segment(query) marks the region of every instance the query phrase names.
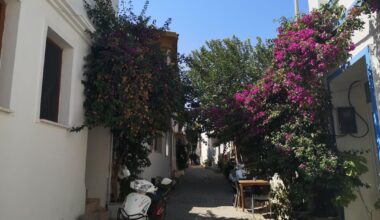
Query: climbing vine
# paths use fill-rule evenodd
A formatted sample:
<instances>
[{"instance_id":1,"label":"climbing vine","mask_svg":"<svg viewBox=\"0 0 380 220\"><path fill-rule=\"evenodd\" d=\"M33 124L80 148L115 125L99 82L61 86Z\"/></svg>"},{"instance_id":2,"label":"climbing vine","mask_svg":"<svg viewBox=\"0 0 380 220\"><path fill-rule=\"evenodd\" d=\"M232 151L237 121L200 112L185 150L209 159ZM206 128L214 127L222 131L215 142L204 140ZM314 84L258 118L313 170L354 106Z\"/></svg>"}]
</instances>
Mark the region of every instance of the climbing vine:
<instances>
[{"instance_id":1,"label":"climbing vine","mask_svg":"<svg viewBox=\"0 0 380 220\"><path fill-rule=\"evenodd\" d=\"M169 21L162 27L157 27L150 17L145 15L148 4L148 0L140 16L134 14L129 7L116 14L110 0L95 0L94 4L84 3L89 18L97 30L90 34L91 38L90 52L85 59L86 63L84 69L85 120L84 126L75 129L79 130L85 126L90 128L98 126L110 128L118 144L116 148L118 157L117 164L126 164L130 167L133 174L137 175L143 167L150 165L148 157L150 151L148 147L152 139L171 128L171 120L181 115L184 105L181 82L176 64L171 64L176 61L176 54L168 54L160 47L161 35L168 30ZM168 56L171 56L172 63L168 63Z\"/></svg>"}]
</instances>

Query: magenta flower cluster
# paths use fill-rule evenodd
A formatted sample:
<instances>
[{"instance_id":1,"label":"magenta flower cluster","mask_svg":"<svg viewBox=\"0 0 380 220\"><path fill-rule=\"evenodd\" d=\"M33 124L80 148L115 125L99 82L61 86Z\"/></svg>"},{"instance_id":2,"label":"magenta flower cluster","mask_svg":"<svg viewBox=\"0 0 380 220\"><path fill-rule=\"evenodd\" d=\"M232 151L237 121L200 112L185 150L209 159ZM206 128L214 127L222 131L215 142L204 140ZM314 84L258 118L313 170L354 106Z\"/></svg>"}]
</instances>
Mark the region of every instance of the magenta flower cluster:
<instances>
[{"instance_id":1,"label":"magenta flower cluster","mask_svg":"<svg viewBox=\"0 0 380 220\"><path fill-rule=\"evenodd\" d=\"M362 11L354 7L346 19L345 27L339 30L336 25L338 20L334 10L315 10L308 14L302 16L294 21L286 21L278 29L278 35L274 42L274 46L272 66L268 68L264 75L257 83L249 85L244 90L237 92L231 100L227 100L225 105L206 111L207 116L213 124L213 130L220 134L232 133L232 139L236 141L244 135L253 137L260 142L269 143L283 155L285 153L288 157L297 148L296 139L301 139L305 137L313 139L308 147L318 146L317 136L310 137L310 133L319 134L324 133L323 129L327 127L321 116L326 108L327 93L324 84L325 77L330 71L346 61L349 57L350 51L354 50L355 46L351 40L354 30L360 29L359 17ZM303 164L300 168L310 167L306 159L297 158L296 163ZM281 126L290 125L300 123L298 127L293 126L293 130L282 130ZM329 158L333 154L327 153L321 157ZM232 125L240 125L239 129L231 129ZM271 143L267 141L272 139Z\"/></svg>"},{"instance_id":2,"label":"magenta flower cluster","mask_svg":"<svg viewBox=\"0 0 380 220\"><path fill-rule=\"evenodd\" d=\"M323 103L322 101L324 88L323 79L331 68L348 57L348 53L356 47L349 39L350 34L342 33L337 36L334 32L334 24L327 22L322 25L317 25L323 17L320 11L314 11L311 13L303 16L296 21L286 26L281 26L278 30L278 36L275 40L273 67L269 69L263 78L256 84L250 85L244 90L236 93L234 97L239 106L249 112L250 116L247 121L253 128L266 128L273 115L270 111L278 111L278 109L273 109L273 105L286 105L294 111L292 114L298 117L307 117L312 121ZM265 133L266 129L259 129L261 131Z\"/></svg>"}]
</instances>

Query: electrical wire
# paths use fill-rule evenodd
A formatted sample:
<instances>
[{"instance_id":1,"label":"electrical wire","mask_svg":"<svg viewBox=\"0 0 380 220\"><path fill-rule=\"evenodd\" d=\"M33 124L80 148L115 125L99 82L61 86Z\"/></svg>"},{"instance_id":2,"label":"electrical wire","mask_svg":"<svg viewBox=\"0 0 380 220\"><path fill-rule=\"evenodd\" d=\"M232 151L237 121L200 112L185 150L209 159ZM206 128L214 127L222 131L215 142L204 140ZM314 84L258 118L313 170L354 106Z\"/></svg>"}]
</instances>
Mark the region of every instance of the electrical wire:
<instances>
[{"instance_id":1,"label":"electrical wire","mask_svg":"<svg viewBox=\"0 0 380 220\"><path fill-rule=\"evenodd\" d=\"M353 108L355 113L359 118L360 119L363 121L366 127L366 132L364 134L360 135L355 135L351 133L349 135L354 138L362 138L366 136L369 132L369 126L365 119L354 109L356 108ZM353 81L350 85L348 91L348 102L350 107L354 107L353 106L351 102L351 92L353 85L354 85L360 82L358 79L357 81Z\"/></svg>"},{"instance_id":2,"label":"electrical wire","mask_svg":"<svg viewBox=\"0 0 380 220\"><path fill-rule=\"evenodd\" d=\"M347 136L347 134L338 134L340 135L335 135L336 138L341 138Z\"/></svg>"}]
</instances>

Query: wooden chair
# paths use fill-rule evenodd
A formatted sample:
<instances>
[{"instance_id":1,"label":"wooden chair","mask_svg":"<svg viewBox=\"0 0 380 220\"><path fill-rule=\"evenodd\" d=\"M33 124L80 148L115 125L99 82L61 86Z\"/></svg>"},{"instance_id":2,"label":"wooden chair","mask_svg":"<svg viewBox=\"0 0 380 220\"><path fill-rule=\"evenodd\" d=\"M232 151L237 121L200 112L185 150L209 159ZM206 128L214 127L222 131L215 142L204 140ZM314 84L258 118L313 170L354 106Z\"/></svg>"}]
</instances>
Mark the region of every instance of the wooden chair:
<instances>
[{"instance_id":1,"label":"wooden chair","mask_svg":"<svg viewBox=\"0 0 380 220\"><path fill-rule=\"evenodd\" d=\"M251 198L251 203L252 213L254 213L255 206L255 202L265 203L264 204L263 208L265 205L269 206L270 212L271 214L271 206L269 192L270 192L270 188L269 186L265 188L269 188L267 193L263 194L256 194L255 190L254 189L252 190L253 196Z\"/></svg>"},{"instance_id":2,"label":"wooden chair","mask_svg":"<svg viewBox=\"0 0 380 220\"><path fill-rule=\"evenodd\" d=\"M238 209L240 207L244 210L245 207L242 207L242 200L246 198L244 197L251 197L252 193L251 187L246 190L245 189L242 195L240 192L240 188L238 182L235 182L235 186L236 192L234 196L234 202L233 204L236 209ZM243 197L240 196L243 195Z\"/></svg>"},{"instance_id":3,"label":"wooden chair","mask_svg":"<svg viewBox=\"0 0 380 220\"><path fill-rule=\"evenodd\" d=\"M241 205L240 190L237 182L233 183L235 184L235 191L233 204L236 209L238 209Z\"/></svg>"}]
</instances>

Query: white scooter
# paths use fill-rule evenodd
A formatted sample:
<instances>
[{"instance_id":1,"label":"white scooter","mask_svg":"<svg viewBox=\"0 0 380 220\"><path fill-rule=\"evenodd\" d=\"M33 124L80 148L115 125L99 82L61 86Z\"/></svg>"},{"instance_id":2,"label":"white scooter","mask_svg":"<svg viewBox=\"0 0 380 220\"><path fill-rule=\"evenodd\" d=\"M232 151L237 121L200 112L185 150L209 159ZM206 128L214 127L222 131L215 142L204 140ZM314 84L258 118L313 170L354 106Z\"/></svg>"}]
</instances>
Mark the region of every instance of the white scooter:
<instances>
[{"instance_id":1,"label":"white scooter","mask_svg":"<svg viewBox=\"0 0 380 220\"><path fill-rule=\"evenodd\" d=\"M137 219L150 220L163 220L165 215L166 203L164 195L158 194L159 188L150 182L146 180L135 180L130 183L130 187L137 192L130 193L126 198L122 206L118 211L117 218L119 220L133 220ZM125 165L119 174L120 179L128 178L131 174ZM166 189L171 185L173 181L168 178L163 178L160 183L163 187L164 185ZM151 203L153 198L153 204Z\"/></svg>"}]
</instances>

